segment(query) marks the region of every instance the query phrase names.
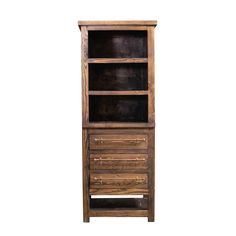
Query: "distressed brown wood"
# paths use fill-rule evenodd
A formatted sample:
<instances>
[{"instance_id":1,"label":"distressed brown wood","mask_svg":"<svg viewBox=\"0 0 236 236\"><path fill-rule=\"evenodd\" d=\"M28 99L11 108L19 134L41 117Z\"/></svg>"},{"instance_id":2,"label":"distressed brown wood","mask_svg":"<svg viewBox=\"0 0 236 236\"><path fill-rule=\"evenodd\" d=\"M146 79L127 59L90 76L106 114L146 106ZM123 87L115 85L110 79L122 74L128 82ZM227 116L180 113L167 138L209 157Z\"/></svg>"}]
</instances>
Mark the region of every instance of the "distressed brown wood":
<instances>
[{"instance_id":1,"label":"distressed brown wood","mask_svg":"<svg viewBox=\"0 0 236 236\"><path fill-rule=\"evenodd\" d=\"M148 147L148 137L147 135L135 134L129 135L131 134L103 134L99 135L90 135L90 149L147 149Z\"/></svg>"},{"instance_id":2,"label":"distressed brown wood","mask_svg":"<svg viewBox=\"0 0 236 236\"><path fill-rule=\"evenodd\" d=\"M103 174L91 173L90 176L90 187L93 188L97 188L101 189L106 188L140 188L142 189L147 188L148 181L147 178L147 174L137 174L139 173L131 174L107 174Z\"/></svg>"},{"instance_id":3,"label":"distressed brown wood","mask_svg":"<svg viewBox=\"0 0 236 236\"><path fill-rule=\"evenodd\" d=\"M98 188L89 188L91 189L89 191L91 195L145 195L143 194L147 195L149 192L147 188L143 189L131 188L102 188L104 189Z\"/></svg>"},{"instance_id":4,"label":"distressed brown wood","mask_svg":"<svg viewBox=\"0 0 236 236\"><path fill-rule=\"evenodd\" d=\"M149 207L148 212L148 221L150 222L154 222L155 199L155 159L155 131L154 129L150 129L149 137L149 141L148 158L149 156L148 163L149 168L148 177L149 184L148 182L149 187L148 204Z\"/></svg>"},{"instance_id":5,"label":"distressed brown wood","mask_svg":"<svg viewBox=\"0 0 236 236\"><path fill-rule=\"evenodd\" d=\"M148 210L91 210L90 216L95 217L147 217L148 215Z\"/></svg>"},{"instance_id":6,"label":"distressed brown wood","mask_svg":"<svg viewBox=\"0 0 236 236\"><path fill-rule=\"evenodd\" d=\"M129 20L127 21L78 21L78 25L81 27L82 26L150 26L155 26L157 25L157 21L153 20L137 21Z\"/></svg>"},{"instance_id":7,"label":"distressed brown wood","mask_svg":"<svg viewBox=\"0 0 236 236\"><path fill-rule=\"evenodd\" d=\"M90 198L89 193L89 159L87 158L88 156L88 133L87 129L82 129L82 142L83 156L82 160L83 172L83 221L85 222L89 222L89 209L90 201L89 203Z\"/></svg>"},{"instance_id":8,"label":"distressed brown wood","mask_svg":"<svg viewBox=\"0 0 236 236\"><path fill-rule=\"evenodd\" d=\"M99 153L101 154L90 154L90 170L117 170L121 171L122 170L138 170L147 169L148 165L147 166L148 160L148 155L146 154L103 154Z\"/></svg>"},{"instance_id":9,"label":"distressed brown wood","mask_svg":"<svg viewBox=\"0 0 236 236\"><path fill-rule=\"evenodd\" d=\"M119 26L115 25L111 26L105 25L107 26L100 25L102 26L95 26L91 25L93 26L88 25L87 27L89 31L97 31L114 30L112 31L117 30L128 31L132 30L130 31L135 31L142 30L140 31L147 30L147 26L131 26L123 25Z\"/></svg>"},{"instance_id":10,"label":"distressed brown wood","mask_svg":"<svg viewBox=\"0 0 236 236\"><path fill-rule=\"evenodd\" d=\"M157 23L156 21L78 21L82 36L81 43L82 89L83 165L83 222L89 222L90 217L102 217L106 216L113 217L147 217L149 222L154 222L155 194L155 121L154 88L154 29ZM143 195L143 198L111 198L110 195ZM106 195L109 197L94 199L93 196Z\"/></svg>"},{"instance_id":11,"label":"distressed brown wood","mask_svg":"<svg viewBox=\"0 0 236 236\"><path fill-rule=\"evenodd\" d=\"M149 122L154 122L155 120L155 107L154 103L155 101L154 94L155 96L154 87L154 29L153 27L149 27L148 32L148 95L149 99L148 101L149 119L148 117Z\"/></svg>"},{"instance_id":12,"label":"distressed brown wood","mask_svg":"<svg viewBox=\"0 0 236 236\"><path fill-rule=\"evenodd\" d=\"M104 63L147 63L148 61L148 59L146 58L89 58L88 61L88 63L101 63L99 64Z\"/></svg>"},{"instance_id":13,"label":"distressed brown wood","mask_svg":"<svg viewBox=\"0 0 236 236\"><path fill-rule=\"evenodd\" d=\"M89 95L146 95L149 93L146 91L139 90L141 91L89 91Z\"/></svg>"},{"instance_id":14,"label":"distressed brown wood","mask_svg":"<svg viewBox=\"0 0 236 236\"><path fill-rule=\"evenodd\" d=\"M89 110L88 101L88 32L86 27L82 27L81 32L81 52L82 78L82 90L83 94L82 99L82 120L83 124L86 123L88 123L88 108Z\"/></svg>"},{"instance_id":15,"label":"distressed brown wood","mask_svg":"<svg viewBox=\"0 0 236 236\"><path fill-rule=\"evenodd\" d=\"M145 122L97 122L95 123L86 123L82 126L85 128L89 128L93 129L98 128L107 128L117 129L117 130L121 128L146 128L155 127L155 123L153 122L143 123Z\"/></svg>"}]
</instances>

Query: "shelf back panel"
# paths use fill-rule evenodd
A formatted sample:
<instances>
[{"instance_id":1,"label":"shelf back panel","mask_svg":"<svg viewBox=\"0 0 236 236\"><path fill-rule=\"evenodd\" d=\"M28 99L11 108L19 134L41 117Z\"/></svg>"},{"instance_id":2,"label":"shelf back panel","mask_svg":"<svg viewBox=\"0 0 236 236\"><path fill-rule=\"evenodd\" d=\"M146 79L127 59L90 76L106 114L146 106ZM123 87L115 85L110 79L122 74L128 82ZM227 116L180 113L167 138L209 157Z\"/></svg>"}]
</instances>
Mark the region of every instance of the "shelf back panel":
<instances>
[{"instance_id":1,"label":"shelf back panel","mask_svg":"<svg viewBox=\"0 0 236 236\"><path fill-rule=\"evenodd\" d=\"M103 91L106 90L110 91L141 90L148 90L147 71L147 63L129 64L120 64L114 63L116 64L89 64L89 90L99 90Z\"/></svg>"},{"instance_id":2,"label":"shelf back panel","mask_svg":"<svg viewBox=\"0 0 236 236\"><path fill-rule=\"evenodd\" d=\"M88 57L91 58L147 58L147 30L141 31L88 31L88 42L89 46Z\"/></svg>"},{"instance_id":3,"label":"shelf back panel","mask_svg":"<svg viewBox=\"0 0 236 236\"><path fill-rule=\"evenodd\" d=\"M148 122L148 95L110 95L106 96L100 95L89 95L89 122L144 122Z\"/></svg>"}]
</instances>

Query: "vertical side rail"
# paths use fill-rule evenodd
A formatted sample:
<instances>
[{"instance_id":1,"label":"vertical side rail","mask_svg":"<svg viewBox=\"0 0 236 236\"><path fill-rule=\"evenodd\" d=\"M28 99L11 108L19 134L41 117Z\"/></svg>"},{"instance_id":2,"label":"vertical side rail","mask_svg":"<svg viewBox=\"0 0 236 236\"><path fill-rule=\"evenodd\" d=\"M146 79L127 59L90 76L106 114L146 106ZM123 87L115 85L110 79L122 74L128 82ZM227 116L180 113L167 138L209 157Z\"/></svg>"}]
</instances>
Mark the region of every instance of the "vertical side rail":
<instances>
[{"instance_id":1,"label":"vertical side rail","mask_svg":"<svg viewBox=\"0 0 236 236\"><path fill-rule=\"evenodd\" d=\"M149 113L148 121L154 123L155 121L155 94L154 73L154 27L148 27L148 115ZM155 218L155 128L151 128L149 131L149 185L148 206L148 221L150 222L154 222Z\"/></svg>"},{"instance_id":2,"label":"vertical side rail","mask_svg":"<svg viewBox=\"0 0 236 236\"><path fill-rule=\"evenodd\" d=\"M88 123L89 108L88 107L88 32L87 27L83 26L81 28L82 39L81 42L81 61L82 69L81 67L82 77L82 121L83 125L82 136L82 162L83 182L83 221L85 222L89 222L89 212L90 204L89 187L88 154L88 129L84 128L84 125Z\"/></svg>"}]
</instances>

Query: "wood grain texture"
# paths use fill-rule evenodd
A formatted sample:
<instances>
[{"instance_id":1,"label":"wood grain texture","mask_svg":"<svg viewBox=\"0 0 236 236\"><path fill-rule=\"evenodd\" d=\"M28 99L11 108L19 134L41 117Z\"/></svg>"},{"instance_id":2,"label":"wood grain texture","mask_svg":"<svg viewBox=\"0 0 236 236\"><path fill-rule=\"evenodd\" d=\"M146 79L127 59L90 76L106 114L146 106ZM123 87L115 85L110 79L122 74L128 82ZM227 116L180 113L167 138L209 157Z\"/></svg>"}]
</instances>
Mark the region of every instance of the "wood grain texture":
<instances>
[{"instance_id":1,"label":"wood grain texture","mask_svg":"<svg viewBox=\"0 0 236 236\"><path fill-rule=\"evenodd\" d=\"M143 194L147 195L149 192L147 188L143 189L129 188L113 188L115 189L107 188L108 189L100 188L90 188L89 190L91 195L143 195Z\"/></svg>"},{"instance_id":2,"label":"wood grain texture","mask_svg":"<svg viewBox=\"0 0 236 236\"><path fill-rule=\"evenodd\" d=\"M148 216L148 211L146 210L92 210L91 209L90 216L95 217L144 217Z\"/></svg>"},{"instance_id":3,"label":"wood grain texture","mask_svg":"<svg viewBox=\"0 0 236 236\"><path fill-rule=\"evenodd\" d=\"M148 121L150 122L154 122L155 120L155 103L154 105L155 100L154 95L155 95L154 86L154 29L153 27L149 27L148 30L148 98L149 96L148 103L149 116Z\"/></svg>"},{"instance_id":4,"label":"wood grain texture","mask_svg":"<svg viewBox=\"0 0 236 236\"><path fill-rule=\"evenodd\" d=\"M154 29L157 23L156 21L80 21L78 24L82 34L81 47L82 85L82 118L83 124L82 139L83 153L82 157L83 169L83 221L88 223L91 217L102 217L107 216L126 217L130 216L147 217L149 222L153 222L155 213L155 137L154 70ZM90 197L93 195L144 195L139 199L134 198L124 199L120 198L96 199Z\"/></svg>"},{"instance_id":5,"label":"wood grain texture","mask_svg":"<svg viewBox=\"0 0 236 236\"><path fill-rule=\"evenodd\" d=\"M157 25L157 21L155 20L137 21L138 20L134 21L129 20L125 21L78 21L78 25L79 27L84 26L149 26L147 25L155 26Z\"/></svg>"},{"instance_id":6,"label":"wood grain texture","mask_svg":"<svg viewBox=\"0 0 236 236\"><path fill-rule=\"evenodd\" d=\"M88 149L88 133L87 129L83 129L82 132L82 155L82 162L83 170L82 168L83 178L83 221L85 222L89 222L89 207L90 203L89 202L90 198L89 193L89 170Z\"/></svg>"},{"instance_id":7,"label":"wood grain texture","mask_svg":"<svg viewBox=\"0 0 236 236\"><path fill-rule=\"evenodd\" d=\"M89 108L88 101L89 97L88 96L88 57L88 32L86 27L82 27L81 30L81 52L82 78L82 92L83 90L82 97L82 122L83 124L88 123L88 119L89 111L88 113Z\"/></svg>"},{"instance_id":8,"label":"wood grain texture","mask_svg":"<svg viewBox=\"0 0 236 236\"><path fill-rule=\"evenodd\" d=\"M110 134L112 135L105 134L101 134L99 135L90 135L90 149L139 149L147 149L148 147L148 139L147 135L142 135L136 134L138 135L125 134L119 135L121 134Z\"/></svg>"},{"instance_id":9,"label":"wood grain texture","mask_svg":"<svg viewBox=\"0 0 236 236\"><path fill-rule=\"evenodd\" d=\"M148 61L148 59L146 58L89 58L88 61L88 63L147 63Z\"/></svg>"},{"instance_id":10,"label":"wood grain texture","mask_svg":"<svg viewBox=\"0 0 236 236\"><path fill-rule=\"evenodd\" d=\"M148 159L148 155L146 154L103 154L99 153L101 154L90 154L90 170L97 170L95 171L102 170L110 170L108 171L115 170L120 170L118 171L125 170L143 170L147 169L148 165L147 166Z\"/></svg>"},{"instance_id":11,"label":"wood grain texture","mask_svg":"<svg viewBox=\"0 0 236 236\"><path fill-rule=\"evenodd\" d=\"M141 30L139 31L147 30L147 26L136 26L134 25L130 26L126 25L122 26L112 25L114 26L103 25L99 26L97 25L93 26L95 25L89 26L91 25L87 26L89 32L90 31L107 31L112 30L112 31L116 30L129 31L137 31Z\"/></svg>"},{"instance_id":12,"label":"wood grain texture","mask_svg":"<svg viewBox=\"0 0 236 236\"><path fill-rule=\"evenodd\" d=\"M147 95L148 93L148 91L140 90L136 91L89 91L89 95Z\"/></svg>"},{"instance_id":13,"label":"wood grain texture","mask_svg":"<svg viewBox=\"0 0 236 236\"><path fill-rule=\"evenodd\" d=\"M91 122L90 123L86 123L82 126L85 128L96 129L98 128L103 129L105 128L108 129L112 128L110 129L130 128L137 128L141 129L146 128L155 127L155 123L153 122L147 122L149 123L143 122Z\"/></svg>"},{"instance_id":14,"label":"wood grain texture","mask_svg":"<svg viewBox=\"0 0 236 236\"><path fill-rule=\"evenodd\" d=\"M149 169L148 167L149 172L148 174L149 186L148 205L149 209L148 210L148 221L150 222L154 222L155 220L155 180L155 131L154 129L150 129L149 138L149 154L148 152L149 160L148 158L149 165Z\"/></svg>"},{"instance_id":15,"label":"wood grain texture","mask_svg":"<svg viewBox=\"0 0 236 236\"><path fill-rule=\"evenodd\" d=\"M142 189L147 188L148 182L147 174L137 174L139 173L131 174L118 173L114 174L106 174L90 173L90 187L93 188L105 189L108 188L135 188L140 188Z\"/></svg>"},{"instance_id":16,"label":"wood grain texture","mask_svg":"<svg viewBox=\"0 0 236 236\"><path fill-rule=\"evenodd\" d=\"M148 215L148 211L146 210L124 210L120 209L122 210L91 210L90 215L92 217L147 217Z\"/></svg>"},{"instance_id":17,"label":"wood grain texture","mask_svg":"<svg viewBox=\"0 0 236 236\"><path fill-rule=\"evenodd\" d=\"M143 135L145 135L143 134L148 135L150 129L136 129L129 127L131 128L126 128L110 129L105 129L107 128L99 129L89 129L89 133L90 135L95 134L102 134L100 135L109 134L117 134L115 135L120 134L122 135L127 134L132 134L137 135L135 134Z\"/></svg>"}]
</instances>

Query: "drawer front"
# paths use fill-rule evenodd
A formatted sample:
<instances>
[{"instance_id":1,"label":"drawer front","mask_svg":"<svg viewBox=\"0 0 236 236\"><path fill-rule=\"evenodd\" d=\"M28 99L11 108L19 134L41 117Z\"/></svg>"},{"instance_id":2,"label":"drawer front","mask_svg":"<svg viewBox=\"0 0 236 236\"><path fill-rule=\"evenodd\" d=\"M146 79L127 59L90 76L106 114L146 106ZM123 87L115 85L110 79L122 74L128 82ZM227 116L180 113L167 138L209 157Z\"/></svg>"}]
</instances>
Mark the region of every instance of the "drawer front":
<instances>
[{"instance_id":1,"label":"drawer front","mask_svg":"<svg viewBox=\"0 0 236 236\"><path fill-rule=\"evenodd\" d=\"M100 135L96 134L94 135L90 135L90 149L147 149L148 147L148 135L144 134L134 134L130 135L124 134L102 134Z\"/></svg>"},{"instance_id":2,"label":"drawer front","mask_svg":"<svg viewBox=\"0 0 236 236\"><path fill-rule=\"evenodd\" d=\"M90 169L93 170L140 170L147 169L148 154L90 154Z\"/></svg>"},{"instance_id":3,"label":"drawer front","mask_svg":"<svg viewBox=\"0 0 236 236\"><path fill-rule=\"evenodd\" d=\"M106 188L114 188L112 189L121 188L134 188L138 189L139 188L144 189L142 188L147 188L147 174L90 174L90 186L92 189L97 188L101 188L99 189Z\"/></svg>"}]
</instances>

